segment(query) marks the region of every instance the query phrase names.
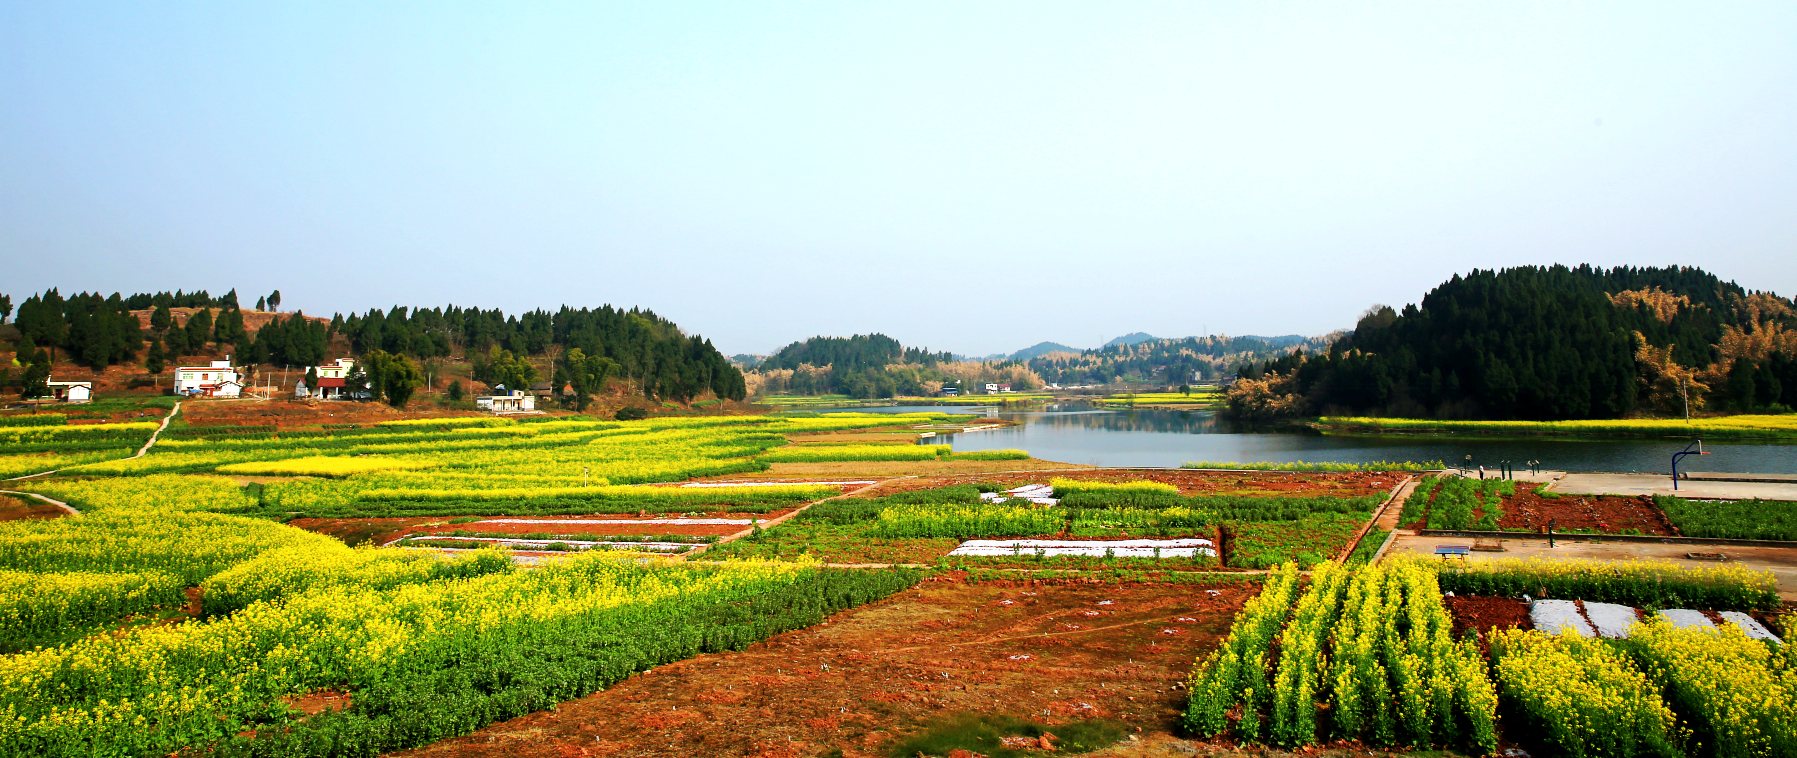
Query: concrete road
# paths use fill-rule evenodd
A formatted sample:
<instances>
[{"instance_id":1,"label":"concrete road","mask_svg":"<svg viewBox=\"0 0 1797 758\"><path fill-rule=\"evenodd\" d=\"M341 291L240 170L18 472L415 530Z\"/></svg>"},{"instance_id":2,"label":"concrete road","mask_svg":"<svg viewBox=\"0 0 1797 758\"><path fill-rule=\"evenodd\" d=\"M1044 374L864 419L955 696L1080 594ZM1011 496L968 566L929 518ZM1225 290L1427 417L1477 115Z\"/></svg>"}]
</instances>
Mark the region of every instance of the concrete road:
<instances>
[{"instance_id":1,"label":"concrete road","mask_svg":"<svg viewBox=\"0 0 1797 758\"><path fill-rule=\"evenodd\" d=\"M1760 482L1729 482L1692 480L1680 481L1678 491L1673 491L1671 478L1666 475L1634 474L1568 473L1547 487L1550 491L1570 494L1611 495L1677 495L1693 498L1716 499L1760 499L1797 501L1797 482L1782 483Z\"/></svg>"},{"instance_id":2,"label":"concrete road","mask_svg":"<svg viewBox=\"0 0 1797 758\"><path fill-rule=\"evenodd\" d=\"M1731 562L1749 568L1771 572L1775 577L1781 598L1787 602L1797 602L1797 549L1786 548L1690 545L1622 542L1600 542L1563 538L1556 538L1556 547L1549 548L1546 539L1507 539L1498 541L1506 552L1472 552L1467 560L1477 561L1510 558L1545 560L1595 559L1602 560L1654 559L1674 561L1692 567L1716 565L1712 562L1687 560L1685 554L1695 552L1721 552L1728 556ZM1421 536L1406 530L1398 533L1385 555L1408 552L1433 556L1434 548L1441 545L1471 545L1473 538Z\"/></svg>"}]
</instances>

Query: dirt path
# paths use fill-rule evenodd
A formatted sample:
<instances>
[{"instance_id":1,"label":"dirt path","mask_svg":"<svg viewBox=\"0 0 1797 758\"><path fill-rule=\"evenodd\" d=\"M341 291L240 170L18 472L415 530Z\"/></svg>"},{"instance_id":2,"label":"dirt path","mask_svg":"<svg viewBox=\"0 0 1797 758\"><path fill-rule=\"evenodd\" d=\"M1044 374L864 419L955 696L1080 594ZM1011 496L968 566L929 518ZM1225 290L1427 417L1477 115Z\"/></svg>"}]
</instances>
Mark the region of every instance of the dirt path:
<instances>
[{"instance_id":1,"label":"dirt path","mask_svg":"<svg viewBox=\"0 0 1797 758\"><path fill-rule=\"evenodd\" d=\"M682 558L689 558L703 553L715 545L720 545L750 536L759 528L764 530L782 524L814 506L826 502L853 497L895 480L915 478L907 476L880 480L840 494L807 503L785 514L722 537L715 542L703 545L684 554Z\"/></svg>"},{"instance_id":2,"label":"dirt path","mask_svg":"<svg viewBox=\"0 0 1797 758\"><path fill-rule=\"evenodd\" d=\"M162 418L158 427L144 444L135 454L118 460L129 460L144 457L181 408L181 401L177 401L166 415ZM8 478L0 481L21 481L46 476L57 473L58 469L40 472Z\"/></svg>"},{"instance_id":3,"label":"dirt path","mask_svg":"<svg viewBox=\"0 0 1797 758\"><path fill-rule=\"evenodd\" d=\"M170 411L161 421L158 427L144 444L131 458L140 458L147 454L158 440L161 433L165 431L175 416L180 411L182 402L178 400L172 407Z\"/></svg>"},{"instance_id":4,"label":"dirt path","mask_svg":"<svg viewBox=\"0 0 1797 758\"><path fill-rule=\"evenodd\" d=\"M0 490L0 494L34 499L55 507L71 515L79 515L79 511L65 502L36 493L8 490Z\"/></svg>"},{"instance_id":5,"label":"dirt path","mask_svg":"<svg viewBox=\"0 0 1797 758\"><path fill-rule=\"evenodd\" d=\"M1415 476L1406 476L1392 491L1388 497L1335 558L1339 561L1344 561L1358 549L1361 543L1375 526L1390 531L1394 529L1405 502L1421 480Z\"/></svg>"}]
</instances>

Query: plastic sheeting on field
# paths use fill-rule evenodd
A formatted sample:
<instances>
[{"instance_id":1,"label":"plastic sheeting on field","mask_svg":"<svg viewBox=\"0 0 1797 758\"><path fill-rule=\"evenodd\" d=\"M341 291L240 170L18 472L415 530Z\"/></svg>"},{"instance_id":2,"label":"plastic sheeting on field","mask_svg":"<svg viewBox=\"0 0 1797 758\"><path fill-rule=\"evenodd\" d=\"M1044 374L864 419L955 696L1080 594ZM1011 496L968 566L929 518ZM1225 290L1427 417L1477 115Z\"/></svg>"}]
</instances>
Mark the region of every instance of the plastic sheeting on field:
<instances>
[{"instance_id":1,"label":"plastic sheeting on field","mask_svg":"<svg viewBox=\"0 0 1797 758\"><path fill-rule=\"evenodd\" d=\"M1660 616L1668 620L1673 626L1681 628L1691 627L1704 628L1714 628L1714 623L1700 611L1687 609L1666 609L1658 612Z\"/></svg>"},{"instance_id":2,"label":"plastic sheeting on field","mask_svg":"<svg viewBox=\"0 0 1797 758\"><path fill-rule=\"evenodd\" d=\"M1023 486L1000 492L981 493L980 497L983 502L996 503L1014 499L1021 499L1035 504L1052 506L1059 504L1059 499L1054 496L1054 489L1049 485L1041 484Z\"/></svg>"},{"instance_id":3,"label":"plastic sheeting on field","mask_svg":"<svg viewBox=\"0 0 1797 758\"><path fill-rule=\"evenodd\" d=\"M1626 638L1629 634L1629 628L1638 621L1636 610L1632 607L1622 605L1587 601L1584 605L1585 615L1596 628L1597 633L1604 638L1617 639Z\"/></svg>"},{"instance_id":4,"label":"plastic sheeting on field","mask_svg":"<svg viewBox=\"0 0 1797 758\"><path fill-rule=\"evenodd\" d=\"M1741 629L1750 638L1772 642L1783 645L1783 641L1758 621L1749 615L1736 611L1723 611L1720 615L1729 623Z\"/></svg>"},{"instance_id":5,"label":"plastic sheeting on field","mask_svg":"<svg viewBox=\"0 0 1797 758\"><path fill-rule=\"evenodd\" d=\"M1216 553L1212 541L1196 538L1176 539L1094 540L1050 540L1028 539L1002 540L967 540L951 552L951 556L1078 556L1107 557L1130 558L1190 558L1196 556L1214 557Z\"/></svg>"},{"instance_id":6,"label":"plastic sheeting on field","mask_svg":"<svg viewBox=\"0 0 1797 758\"><path fill-rule=\"evenodd\" d=\"M1548 599L1535 601L1530 604L1530 617L1535 629L1551 634L1558 634L1567 629L1571 629L1582 637L1592 637L1595 633L1590 624L1581 616L1574 601Z\"/></svg>"}]
</instances>

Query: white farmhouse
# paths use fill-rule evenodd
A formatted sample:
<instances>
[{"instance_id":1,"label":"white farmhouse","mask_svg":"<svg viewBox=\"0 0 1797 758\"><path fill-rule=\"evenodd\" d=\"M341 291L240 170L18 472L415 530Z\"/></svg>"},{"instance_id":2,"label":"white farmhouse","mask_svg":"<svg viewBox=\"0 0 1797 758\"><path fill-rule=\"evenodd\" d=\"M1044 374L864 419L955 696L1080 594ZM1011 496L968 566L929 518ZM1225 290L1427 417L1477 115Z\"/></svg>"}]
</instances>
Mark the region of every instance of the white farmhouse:
<instances>
[{"instance_id":1,"label":"white farmhouse","mask_svg":"<svg viewBox=\"0 0 1797 758\"><path fill-rule=\"evenodd\" d=\"M347 395L351 388L347 387L346 379L354 368L355 362L352 358L340 358L330 362L314 367L313 372L317 378L316 387L311 388L311 396L325 400L340 399Z\"/></svg>"},{"instance_id":2,"label":"white farmhouse","mask_svg":"<svg viewBox=\"0 0 1797 758\"><path fill-rule=\"evenodd\" d=\"M330 362L314 367L314 372L319 379L346 379L356 363L352 358L340 358Z\"/></svg>"},{"instance_id":3,"label":"white farmhouse","mask_svg":"<svg viewBox=\"0 0 1797 758\"><path fill-rule=\"evenodd\" d=\"M476 396L475 401L477 408L488 410L496 414L530 412L535 410L535 396L522 390L507 390L501 384L492 395Z\"/></svg>"},{"instance_id":4,"label":"white farmhouse","mask_svg":"<svg viewBox=\"0 0 1797 758\"><path fill-rule=\"evenodd\" d=\"M86 403L92 401L92 381L47 381L47 386L56 400L67 403Z\"/></svg>"},{"instance_id":5,"label":"white farmhouse","mask_svg":"<svg viewBox=\"0 0 1797 758\"><path fill-rule=\"evenodd\" d=\"M176 367L173 390L177 395L216 397L239 397L242 389L241 376L228 357L223 360L211 361L208 366L198 367L190 366Z\"/></svg>"}]
</instances>

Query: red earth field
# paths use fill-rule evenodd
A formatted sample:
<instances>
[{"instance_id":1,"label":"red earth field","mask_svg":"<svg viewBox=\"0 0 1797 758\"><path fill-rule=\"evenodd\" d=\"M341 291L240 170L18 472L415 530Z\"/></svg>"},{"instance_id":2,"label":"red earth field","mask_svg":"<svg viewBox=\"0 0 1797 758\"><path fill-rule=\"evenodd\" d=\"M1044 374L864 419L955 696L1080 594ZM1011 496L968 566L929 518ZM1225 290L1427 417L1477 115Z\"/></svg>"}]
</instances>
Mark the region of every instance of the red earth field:
<instances>
[{"instance_id":1,"label":"red earth field","mask_svg":"<svg viewBox=\"0 0 1797 758\"><path fill-rule=\"evenodd\" d=\"M816 626L777 636L741 652L710 654L655 669L592 696L407 753L420 756L679 756L712 755L811 756L839 748L845 756L881 756L886 746L941 715L960 712L1003 713L1053 723L1089 718L1115 719L1143 737L1170 735L1185 699L1183 684L1196 655L1215 646L1253 586L1042 581L968 581L962 576L934 578L884 601L840 614Z\"/></svg>"}]
</instances>

